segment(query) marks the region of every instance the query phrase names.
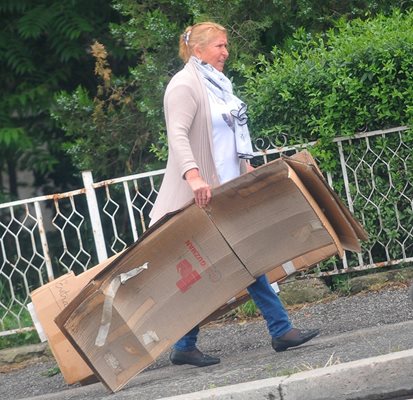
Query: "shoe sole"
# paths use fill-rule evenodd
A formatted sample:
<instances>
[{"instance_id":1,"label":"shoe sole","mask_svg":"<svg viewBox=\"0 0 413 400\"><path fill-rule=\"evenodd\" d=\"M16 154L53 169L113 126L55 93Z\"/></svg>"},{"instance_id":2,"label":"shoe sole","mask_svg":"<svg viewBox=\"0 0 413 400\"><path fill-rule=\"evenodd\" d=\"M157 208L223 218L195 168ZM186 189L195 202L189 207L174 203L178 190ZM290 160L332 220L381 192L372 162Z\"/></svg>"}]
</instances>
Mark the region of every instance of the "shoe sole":
<instances>
[{"instance_id":1,"label":"shoe sole","mask_svg":"<svg viewBox=\"0 0 413 400\"><path fill-rule=\"evenodd\" d=\"M170 362L175 365L189 365L199 367L204 367L219 364L220 362L220 361L218 362L203 364L192 363L176 361Z\"/></svg>"},{"instance_id":2,"label":"shoe sole","mask_svg":"<svg viewBox=\"0 0 413 400\"><path fill-rule=\"evenodd\" d=\"M172 361L171 359L171 363L175 365L183 365L187 363L184 362L176 361Z\"/></svg>"}]
</instances>

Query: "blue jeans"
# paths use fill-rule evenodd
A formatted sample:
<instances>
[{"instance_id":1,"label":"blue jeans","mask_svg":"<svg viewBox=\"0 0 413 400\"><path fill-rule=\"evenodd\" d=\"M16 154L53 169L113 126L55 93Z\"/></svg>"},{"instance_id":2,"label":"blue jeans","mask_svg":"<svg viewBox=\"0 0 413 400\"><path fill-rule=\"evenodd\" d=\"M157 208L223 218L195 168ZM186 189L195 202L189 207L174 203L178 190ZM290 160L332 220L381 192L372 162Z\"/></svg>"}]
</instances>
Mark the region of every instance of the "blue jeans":
<instances>
[{"instance_id":1,"label":"blue jeans","mask_svg":"<svg viewBox=\"0 0 413 400\"><path fill-rule=\"evenodd\" d=\"M262 275L252 284L247 289L251 297L254 301L266 321L269 332L272 337L280 337L292 329L287 312L282 303L267 279L266 275ZM197 338L199 331L199 326L196 326L178 341L173 345L174 349L182 351L190 351L195 349Z\"/></svg>"}]
</instances>

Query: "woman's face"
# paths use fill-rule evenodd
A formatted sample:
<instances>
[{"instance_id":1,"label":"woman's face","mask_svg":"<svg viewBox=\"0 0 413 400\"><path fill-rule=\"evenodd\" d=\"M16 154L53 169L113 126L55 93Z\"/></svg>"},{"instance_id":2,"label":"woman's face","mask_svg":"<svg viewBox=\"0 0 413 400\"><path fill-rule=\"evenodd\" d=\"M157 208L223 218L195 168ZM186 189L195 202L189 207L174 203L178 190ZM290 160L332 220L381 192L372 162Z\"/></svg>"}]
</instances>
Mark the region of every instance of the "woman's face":
<instances>
[{"instance_id":1,"label":"woman's face","mask_svg":"<svg viewBox=\"0 0 413 400\"><path fill-rule=\"evenodd\" d=\"M227 48L228 44L227 39L227 35L223 32L218 32L209 43L203 48L197 46L194 50L196 56L203 61L211 65L219 71L222 72L224 68L225 62L229 55L228 49Z\"/></svg>"}]
</instances>

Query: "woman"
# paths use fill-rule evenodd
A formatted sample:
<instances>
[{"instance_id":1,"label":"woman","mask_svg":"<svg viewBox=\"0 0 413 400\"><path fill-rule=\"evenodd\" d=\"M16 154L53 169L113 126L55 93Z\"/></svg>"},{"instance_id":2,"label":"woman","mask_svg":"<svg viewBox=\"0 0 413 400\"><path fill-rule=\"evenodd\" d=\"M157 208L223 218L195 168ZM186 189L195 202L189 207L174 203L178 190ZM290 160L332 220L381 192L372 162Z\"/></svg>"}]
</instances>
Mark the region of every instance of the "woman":
<instances>
[{"instance_id":1,"label":"woman","mask_svg":"<svg viewBox=\"0 0 413 400\"><path fill-rule=\"evenodd\" d=\"M186 66L172 78L165 92L164 105L169 150L166 171L158 196L151 213L151 225L165 214L178 209L193 198L199 207L205 207L211 199L211 189L252 169L247 160L253 157L250 137L246 123L246 106L232 92L232 85L228 78L222 73L229 54L226 30L221 25L210 22L203 22L187 28L180 38L179 54ZM292 327L285 309L264 274L258 278L247 290L265 318L275 351L282 351L306 342L318 334L318 330L302 331ZM221 359L203 354L196 346L199 327L195 327L174 345L170 357L171 363L204 366L219 363Z\"/></svg>"}]
</instances>

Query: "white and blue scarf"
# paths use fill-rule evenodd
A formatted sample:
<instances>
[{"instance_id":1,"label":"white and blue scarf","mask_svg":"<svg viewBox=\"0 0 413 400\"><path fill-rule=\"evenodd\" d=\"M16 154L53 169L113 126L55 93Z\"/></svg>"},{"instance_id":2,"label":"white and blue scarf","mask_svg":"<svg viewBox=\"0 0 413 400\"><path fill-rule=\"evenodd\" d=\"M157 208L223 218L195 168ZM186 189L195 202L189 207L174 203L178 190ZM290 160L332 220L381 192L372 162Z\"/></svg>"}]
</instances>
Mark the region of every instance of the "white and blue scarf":
<instances>
[{"instance_id":1,"label":"white and blue scarf","mask_svg":"<svg viewBox=\"0 0 413 400\"><path fill-rule=\"evenodd\" d=\"M244 159L249 159L253 158L253 152L250 135L247 124L248 118L246 112L248 107L239 98L234 95L231 81L222 73L209 64L203 62L196 57L192 56L190 59L194 64L203 78L208 89L232 108L231 114L234 118L235 134L235 140L238 157Z\"/></svg>"}]
</instances>

